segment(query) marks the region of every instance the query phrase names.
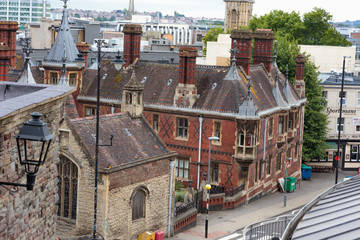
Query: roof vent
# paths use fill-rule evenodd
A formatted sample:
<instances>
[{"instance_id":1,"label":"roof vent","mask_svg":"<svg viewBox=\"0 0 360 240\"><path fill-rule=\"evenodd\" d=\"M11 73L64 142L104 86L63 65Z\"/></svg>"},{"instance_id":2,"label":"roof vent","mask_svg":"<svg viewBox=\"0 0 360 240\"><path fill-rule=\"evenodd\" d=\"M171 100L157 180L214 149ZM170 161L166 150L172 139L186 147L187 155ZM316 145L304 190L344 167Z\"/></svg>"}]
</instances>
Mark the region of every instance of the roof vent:
<instances>
[{"instance_id":1,"label":"roof vent","mask_svg":"<svg viewBox=\"0 0 360 240\"><path fill-rule=\"evenodd\" d=\"M217 84L218 83L213 83L212 86L212 90L214 90L216 88Z\"/></svg>"},{"instance_id":2,"label":"roof vent","mask_svg":"<svg viewBox=\"0 0 360 240\"><path fill-rule=\"evenodd\" d=\"M167 82L167 86L169 86L171 84L173 80L171 79L170 78Z\"/></svg>"},{"instance_id":3,"label":"roof vent","mask_svg":"<svg viewBox=\"0 0 360 240\"><path fill-rule=\"evenodd\" d=\"M105 80L107 76L107 73L104 74L102 79Z\"/></svg>"},{"instance_id":4,"label":"roof vent","mask_svg":"<svg viewBox=\"0 0 360 240\"><path fill-rule=\"evenodd\" d=\"M130 136L131 136L130 130L126 128L124 129L127 135Z\"/></svg>"},{"instance_id":5,"label":"roof vent","mask_svg":"<svg viewBox=\"0 0 360 240\"><path fill-rule=\"evenodd\" d=\"M143 80L142 78L141 83L145 83L147 79L146 75L144 78L143 76Z\"/></svg>"}]
</instances>

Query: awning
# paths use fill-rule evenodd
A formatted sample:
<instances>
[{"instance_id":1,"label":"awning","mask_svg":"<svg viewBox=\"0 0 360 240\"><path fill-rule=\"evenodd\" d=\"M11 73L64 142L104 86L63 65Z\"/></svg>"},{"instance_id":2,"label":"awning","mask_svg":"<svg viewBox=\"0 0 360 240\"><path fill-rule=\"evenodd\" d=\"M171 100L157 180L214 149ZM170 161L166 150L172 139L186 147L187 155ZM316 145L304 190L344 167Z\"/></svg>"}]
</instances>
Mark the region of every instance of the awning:
<instances>
[{"instance_id":1,"label":"awning","mask_svg":"<svg viewBox=\"0 0 360 240\"><path fill-rule=\"evenodd\" d=\"M337 143L333 142L326 142L327 148L325 149L332 150L337 150L337 146L338 147Z\"/></svg>"}]
</instances>

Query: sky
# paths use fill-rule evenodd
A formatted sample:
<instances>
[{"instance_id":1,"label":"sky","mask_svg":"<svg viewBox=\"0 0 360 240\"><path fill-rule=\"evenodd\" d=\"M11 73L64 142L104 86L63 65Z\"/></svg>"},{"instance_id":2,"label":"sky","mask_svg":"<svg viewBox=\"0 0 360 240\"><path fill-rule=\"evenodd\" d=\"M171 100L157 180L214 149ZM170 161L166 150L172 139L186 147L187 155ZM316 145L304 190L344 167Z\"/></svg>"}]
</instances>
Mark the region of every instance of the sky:
<instances>
[{"instance_id":1,"label":"sky","mask_svg":"<svg viewBox=\"0 0 360 240\"><path fill-rule=\"evenodd\" d=\"M255 0L255 3L253 7L253 14L259 16L268 13L272 10L282 10L286 12L297 11L295 12L300 12L301 15L312 10L315 7L319 7L324 9L328 12L333 15L333 21L337 22L349 20L351 21L360 20L359 7L358 9L359 4L358 0L346 0L343 2L332 0L303 0L299 1L289 0ZM159 11L166 15L166 14L173 15L174 11L184 14L188 17L207 17L224 18L225 4L222 0L135 0L135 10L140 12L144 11L151 12ZM87 10L109 11L128 8L129 0L70 0L67 4L69 8L75 8ZM51 6L55 8L62 7L64 3L59 0L50 0Z\"/></svg>"}]
</instances>

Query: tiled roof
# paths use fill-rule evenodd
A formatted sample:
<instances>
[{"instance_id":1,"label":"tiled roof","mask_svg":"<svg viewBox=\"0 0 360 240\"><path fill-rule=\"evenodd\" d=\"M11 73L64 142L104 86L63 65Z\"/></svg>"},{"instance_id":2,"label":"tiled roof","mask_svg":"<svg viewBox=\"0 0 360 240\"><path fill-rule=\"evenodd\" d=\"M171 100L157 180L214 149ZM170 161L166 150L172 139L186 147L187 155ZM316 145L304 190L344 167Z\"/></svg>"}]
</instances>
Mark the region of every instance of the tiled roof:
<instances>
[{"instance_id":1,"label":"tiled roof","mask_svg":"<svg viewBox=\"0 0 360 240\"><path fill-rule=\"evenodd\" d=\"M75 101L72 94L71 94L67 97L66 104L66 114L70 119L79 118L79 116L75 103Z\"/></svg>"},{"instance_id":2,"label":"tiled roof","mask_svg":"<svg viewBox=\"0 0 360 240\"><path fill-rule=\"evenodd\" d=\"M196 71L196 83L198 97L193 107L193 109L239 114L239 108L244 102L248 94L247 89L248 80L240 70L233 67L229 76L229 67L215 67L197 66ZM167 107L172 107L174 102L174 96L179 77L179 70L178 65L153 63L139 61L136 65L136 77L138 82L144 84L144 101L145 105L157 105ZM299 103L300 99L291 85L287 90L285 85L286 79L283 74L278 74L278 81L274 84L276 71L274 67L270 77L262 65L253 65L250 70L251 82L251 97L252 101L251 105L259 111L264 111L276 108L288 107L295 102ZM101 98L107 98L121 100L123 87L129 80L133 70L130 68L126 70L116 71L114 67L110 65L110 61L105 61L102 65L102 72L107 74L106 78L101 81ZM85 96L96 96L96 71L92 70L87 70L84 75L84 88L80 95ZM290 92L293 96L288 101L287 96Z\"/></svg>"},{"instance_id":3,"label":"tiled roof","mask_svg":"<svg viewBox=\"0 0 360 240\"><path fill-rule=\"evenodd\" d=\"M99 167L106 168L110 165L113 167L119 166L145 159L160 156L169 152L158 140L155 135L150 129L143 118L132 119L128 114L122 113L118 114L104 115L100 116L99 141L100 144L108 144L111 133L114 134L113 145L111 146L101 146L99 149ZM92 155L95 156L95 141L96 117L85 117L71 120L78 134Z\"/></svg>"}]
</instances>

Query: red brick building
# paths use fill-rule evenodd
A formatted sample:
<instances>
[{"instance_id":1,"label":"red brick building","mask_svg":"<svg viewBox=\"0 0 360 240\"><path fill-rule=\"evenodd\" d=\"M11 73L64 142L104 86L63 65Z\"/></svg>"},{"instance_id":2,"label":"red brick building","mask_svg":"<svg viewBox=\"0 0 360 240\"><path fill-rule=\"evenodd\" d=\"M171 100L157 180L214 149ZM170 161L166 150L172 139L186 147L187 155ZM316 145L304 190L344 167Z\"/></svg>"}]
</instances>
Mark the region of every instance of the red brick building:
<instances>
[{"instance_id":1,"label":"red brick building","mask_svg":"<svg viewBox=\"0 0 360 240\"><path fill-rule=\"evenodd\" d=\"M235 57L230 67L196 66L196 49L189 47L182 47L179 53L180 65L154 63L138 60L138 57L127 56L127 66L118 72L107 60L102 63L102 69L108 75L101 83L101 113L119 112L127 104L137 106L144 101L144 116L170 149L178 153L176 173L177 179L186 183L190 178L199 186L200 182L207 170L209 155L209 136L217 136L221 139L212 143L210 171L210 182L216 187L212 188L224 192L224 197L213 202L214 208L232 208L244 202L271 192L278 188L277 180L284 176L284 166L286 159L290 159L289 176L300 176L304 106L306 102L304 98L305 86L303 79L305 57L299 54L297 62L297 76L294 88L282 73L278 69L272 54L274 34L269 30L258 30L254 32L247 30L234 30L231 36L238 50L234 49ZM96 104L96 70L86 70L83 77L83 87L77 99L79 116L91 115ZM125 84L134 76L144 87L143 93L134 91L126 96L122 96ZM125 42L124 50L138 48L138 37L127 38L125 30L125 38L130 40ZM251 42L254 38L254 64L250 66L251 56ZM126 54L137 54L136 49ZM138 29L132 24L130 29ZM231 200L225 196L232 196ZM136 31L137 36L141 33Z\"/></svg>"}]
</instances>

